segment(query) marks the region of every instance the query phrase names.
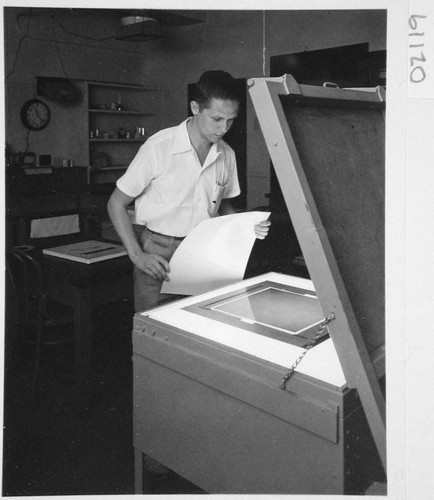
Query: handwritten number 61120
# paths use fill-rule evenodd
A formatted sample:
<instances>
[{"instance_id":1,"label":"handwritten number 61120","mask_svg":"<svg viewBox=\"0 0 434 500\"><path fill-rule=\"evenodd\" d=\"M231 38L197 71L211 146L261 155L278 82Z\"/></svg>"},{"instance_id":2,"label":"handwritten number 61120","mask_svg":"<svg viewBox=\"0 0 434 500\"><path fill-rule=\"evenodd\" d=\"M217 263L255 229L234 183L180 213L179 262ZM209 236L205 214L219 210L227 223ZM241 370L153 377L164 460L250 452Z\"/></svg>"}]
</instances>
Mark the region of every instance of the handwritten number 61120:
<instances>
[{"instance_id":1,"label":"handwritten number 61120","mask_svg":"<svg viewBox=\"0 0 434 500\"><path fill-rule=\"evenodd\" d=\"M426 59L423 50L425 33L421 30L419 26L427 16L421 15L411 15L409 19L409 25L410 29L409 38L410 73L409 77L411 83L419 83L426 79L426 72L424 66Z\"/></svg>"}]
</instances>

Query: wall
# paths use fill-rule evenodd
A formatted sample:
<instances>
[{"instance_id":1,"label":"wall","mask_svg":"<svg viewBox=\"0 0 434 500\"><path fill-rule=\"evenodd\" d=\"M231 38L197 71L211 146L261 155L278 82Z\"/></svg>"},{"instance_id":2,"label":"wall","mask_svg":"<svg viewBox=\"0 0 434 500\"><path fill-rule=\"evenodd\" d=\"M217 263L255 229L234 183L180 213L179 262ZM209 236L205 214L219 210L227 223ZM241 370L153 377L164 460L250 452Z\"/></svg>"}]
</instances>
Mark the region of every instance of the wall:
<instances>
[{"instance_id":1,"label":"wall","mask_svg":"<svg viewBox=\"0 0 434 500\"><path fill-rule=\"evenodd\" d=\"M260 77L269 74L269 59L275 55L368 42L372 51L386 49L386 12L373 10L323 11L223 11L215 10L203 12L205 23L186 26L162 25L164 37L160 40L137 44L112 40L94 41L110 37L119 18L115 11L93 9L85 14L76 11L72 14L65 9L56 9L56 20L47 9L32 17L28 35L19 46L28 24L29 16L16 16L25 9L5 8L6 43L5 74L9 75L6 87L6 141L18 152L26 149L26 131L20 122L19 111L21 104L34 94L33 78L37 75L48 76L66 76L70 78L140 83L161 88L160 113L156 124L157 128L169 126L184 120L187 109L187 84L197 80L201 73L208 69L225 69L238 78ZM28 134L28 150L38 154L50 152L53 142L58 145L57 153L59 162L61 157L74 158L77 164L86 160L87 128L82 126L85 109L58 109L53 103L53 125L40 132ZM248 98L247 130L248 144L248 208L268 204L265 195L269 192L269 165L268 154L251 103ZM265 27L265 65L263 58L264 23ZM88 37L82 38L68 34L67 30ZM19 47L19 53L14 67L14 60Z\"/></svg>"},{"instance_id":2,"label":"wall","mask_svg":"<svg viewBox=\"0 0 434 500\"><path fill-rule=\"evenodd\" d=\"M205 16L206 22L186 28L167 30L165 39L144 45L144 73L154 77L162 89L162 108L165 112L160 114L160 126L169 126L185 118L187 101L186 92L187 84L196 81L202 72L208 69L224 69L238 79L264 76L263 45L263 25L265 21L265 75L269 74L270 56L368 42L371 51L386 50L386 11L282 11L232 11L208 11ZM268 204L265 195L269 192L269 163L268 154L249 97L248 100L247 132L248 142L248 208Z\"/></svg>"},{"instance_id":3,"label":"wall","mask_svg":"<svg viewBox=\"0 0 434 500\"><path fill-rule=\"evenodd\" d=\"M4 8L5 37L5 52L6 142L14 152L32 151L38 154L52 154L54 165L60 165L62 158L74 159L76 165L88 165L87 141L88 137L86 101L72 105L55 101L48 101L51 109L51 121L45 130L29 133L20 122L20 110L23 103L28 99L35 97L35 76L62 77L79 80L91 80L136 83L142 83L141 63L142 55L135 43L117 42L109 38L114 32L119 15L114 16L112 12L102 11L97 15L93 12L84 13L76 12L71 13L65 9L30 9ZM80 86L83 95L86 90L86 86L83 82Z\"/></svg>"}]
</instances>

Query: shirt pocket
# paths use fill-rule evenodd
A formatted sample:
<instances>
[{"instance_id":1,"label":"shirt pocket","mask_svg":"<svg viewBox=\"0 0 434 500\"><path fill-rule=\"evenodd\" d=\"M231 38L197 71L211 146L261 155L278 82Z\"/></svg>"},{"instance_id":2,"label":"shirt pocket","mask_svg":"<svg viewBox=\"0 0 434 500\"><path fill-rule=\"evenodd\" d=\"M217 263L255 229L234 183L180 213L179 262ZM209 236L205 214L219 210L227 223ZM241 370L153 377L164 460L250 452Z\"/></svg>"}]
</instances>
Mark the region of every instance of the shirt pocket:
<instances>
[{"instance_id":1,"label":"shirt pocket","mask_svg":"<svg viewBox=\"0 0 434 500\"><path fill-rule=\"evenodd\" d=\"M213 217L217 215L219 208L225 192L225 185L221 184L220 182L216 182L216 183L213 195L211 201L211 203L208 209L208 212L211 217Z\"/></svg>"}]
</instances>

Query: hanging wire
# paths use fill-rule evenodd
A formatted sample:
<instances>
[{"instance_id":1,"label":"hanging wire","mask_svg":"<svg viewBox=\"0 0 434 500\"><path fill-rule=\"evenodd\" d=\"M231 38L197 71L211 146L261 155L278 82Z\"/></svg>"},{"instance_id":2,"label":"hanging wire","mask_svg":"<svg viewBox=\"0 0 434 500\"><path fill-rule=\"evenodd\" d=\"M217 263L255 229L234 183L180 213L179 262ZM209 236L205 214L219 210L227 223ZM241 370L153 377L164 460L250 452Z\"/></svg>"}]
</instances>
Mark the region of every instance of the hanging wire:
<instances>
[{"instance_id":1,"label":"hanging wire","mask_svg":"<svg viewBox=\"0 0 434 500\"><path fill-rule=\"evenodd\" d=\"M96 38L89 36L79 34L69 30L66 28L55 14L50 14L51 19L56 22L59 28L66 33L80 40L91 40L97 42L103 42L107 41L116 40L116 37L114 35L109 37L100 38ZM46 38L42 37L30 36L26 33L29 31L27 27L25 34L22 30L18 25L18 30L23 34L23 38L27 38L30 40L38 41L48 43L57 43L57 40L49 37ZM112 51L123 52L131 53L132 52L140 54L143 53L139 50L134 50L130 48L128 50L120 48L114 45L108 50ZM71 45L88 48L88 45L82 43L71 41L62 40L64 41L60 42L65 45ZM54 32L53 25L50 30Z\"/></svg>"},{"instance_id":2,"label":"hanging wire","mask_svg":"<svg viewBox=\"0 0 434 500\"><path fill-rule=\"evenodd\" d=\"M30 134L30 130L28 128L26 135L25 148L25 152L26 154L29 150L29 142Z\"/></svg>"},{"instance_id":3,"label":"hanging wire","mask_svg":"<svg viewBox=\"0 0 434 500\"><path fill-rule=\"evenodd\" d=\"M24 33L19 42L18 47L16 51L11 71L6 75L5 81L7 81L11 75L12 75L15 70L15 68L18 58L22 43L24 39L28 37L28 35L33 16L33 12L31 8L29 19Z\"/></svg>"},{"instance_id":4,"label":"hanging wire","mask_svg":"<svg viewBox=\"0 0 434 500\"><path fill-rule=\"evenodd\" d=\"M263 34L263 38L262 42L263 48L262 52L263 62L263 68L262 68L264 78L266 75L266 55L265 36L265 11L263 11L263 30L262 28Z\"/></svg>"},{"instance_id":5,"label":"hanging wire","mask_svg":"<svg viewBox=\"0 0 434 500\"><path fill-rule=\"evenodd\" d=\"M62 70L64 74L68 79L69 77L69 76L63 64L62 58L60 53L59 44L56 35L55 29L53 25L51 25L52 35L53 33L54 44L59 62Z\"/></svg>"},{"instance_id":6,"label":"hanging wire","mask_svg":"<svg viewBox=\"0 0 434 500\"><path fill-rule=\"evenodd\" d=\"M58 18L58 17L53 14L51 16L57 23L62 29L62 30L68 34L76 37L82 39L90 40L94 41L99 42L110 40L115 40L115 37L113 36L102 38L96 38L80 34L78 34L67 29L61 22Z\"/></svg>"}]
</instances>

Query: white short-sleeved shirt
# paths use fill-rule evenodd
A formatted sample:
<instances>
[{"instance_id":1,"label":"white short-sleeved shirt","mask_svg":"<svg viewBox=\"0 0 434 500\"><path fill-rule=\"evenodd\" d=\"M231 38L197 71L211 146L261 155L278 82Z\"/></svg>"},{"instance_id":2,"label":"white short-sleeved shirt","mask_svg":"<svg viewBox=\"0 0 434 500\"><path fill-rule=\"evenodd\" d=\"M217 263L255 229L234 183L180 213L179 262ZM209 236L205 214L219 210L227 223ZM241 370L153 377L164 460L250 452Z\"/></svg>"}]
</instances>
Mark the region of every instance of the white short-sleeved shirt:
<instances>
[{"instance_id":1,"label":"white short-sleeved shirt","mask_svg":"<svg viewBox=\"0 0 434 500\"><path fill-rule=\"evenodd\" d=\"M168 235L181 237L185 236L201 221L213 216L217 191L221 198L231 198L240 194L235 154L231 147L222 140L212 146L202 167L191 143L187 129L187 119L179 125L158 132L149 138L140 149L124 174L115 184L125 194L135 198L135 217L138 224L145 225L153 231Z\"/></svg>"}]
</instances>

